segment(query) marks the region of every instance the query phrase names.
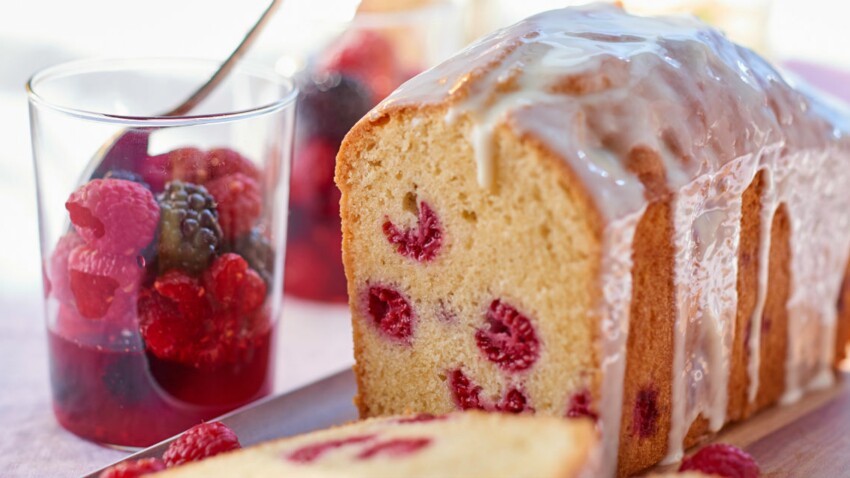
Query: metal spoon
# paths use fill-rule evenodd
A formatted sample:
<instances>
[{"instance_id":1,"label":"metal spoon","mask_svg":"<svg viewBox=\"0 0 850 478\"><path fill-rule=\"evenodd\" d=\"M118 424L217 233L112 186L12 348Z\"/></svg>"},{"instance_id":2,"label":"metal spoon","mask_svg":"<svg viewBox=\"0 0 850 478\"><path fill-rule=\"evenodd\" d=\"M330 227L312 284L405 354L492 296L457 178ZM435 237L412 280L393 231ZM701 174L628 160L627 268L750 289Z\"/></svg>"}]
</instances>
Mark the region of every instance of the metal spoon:
<instances>
[{"instance_id":1,"label":"metal spoon","mask_svg":"<svg viewBox=\"0 0 850 478\"><path fill-rule=\"evenodd\" d=\"M83 173L82 181L86 181L92 177L100 177L110 170L119 169L135 170L137 159L146 158L151 134L156 128L133 128L117 132L112 138L99 148L89 162ZM208 80L183 102L171 110L160 115L165 117L186 115L209 95L227 76L233 69L238 61L247 51L283 2L283 0L273 0L236 48Z\"/></svg>"}]
</instances>

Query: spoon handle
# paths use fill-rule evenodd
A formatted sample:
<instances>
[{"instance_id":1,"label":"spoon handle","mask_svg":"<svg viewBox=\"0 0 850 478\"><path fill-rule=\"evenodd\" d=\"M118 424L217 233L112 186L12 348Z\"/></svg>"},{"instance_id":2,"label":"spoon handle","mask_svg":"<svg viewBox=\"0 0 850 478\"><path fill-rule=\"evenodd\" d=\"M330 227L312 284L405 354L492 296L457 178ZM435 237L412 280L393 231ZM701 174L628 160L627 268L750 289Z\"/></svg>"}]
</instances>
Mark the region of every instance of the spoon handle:
<instances>
[{"instance_id":1,"label":"spoon handle","mask_svg":"<svg viewBox=\"0 0 850 478\"><path fill-rule=\"evenodd\" d=\"M216 87L220 82L224 80L239 60L247 51L268 22L269 22L275 12L283 2L283 0L273 0L258 20L253 26L236 48L209 79L188 98L182 103L170 111L163 114L163 116L181 116L186 114L190 111L208 96Z\"/></svg>"}]
</instances>

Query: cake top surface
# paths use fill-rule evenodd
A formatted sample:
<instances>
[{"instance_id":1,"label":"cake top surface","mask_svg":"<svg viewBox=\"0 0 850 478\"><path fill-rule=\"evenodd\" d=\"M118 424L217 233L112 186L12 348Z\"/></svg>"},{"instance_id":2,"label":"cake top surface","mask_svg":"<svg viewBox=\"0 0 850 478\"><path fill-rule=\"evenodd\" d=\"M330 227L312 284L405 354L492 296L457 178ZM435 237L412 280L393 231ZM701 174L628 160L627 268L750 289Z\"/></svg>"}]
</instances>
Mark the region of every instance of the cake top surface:
<instances>
[{"instance_id":1,"label":"cake top surface","mask_svg":"<svg viewBox=\"0 0 850 478\"><path fill-rule=\"evenodd\" d=\"M719 32L691 17L643 17L631 15L613 4L593 4L541 13L476 41L454 57L404 84L372 113L376 117L396 107L446 104L448 122L467 115L473 122L472 140L478 164L479 183L487 188L496 180L491 163L493 130L506 122L519 134L532 137L569 163L606 219L613 220L641 210L647 197L679 189L701 175L718 171L726 164L742 155L781 149L787 142L801 148L823 146L842 134L825 121L801 121L801 117L821 117L827 109L813 115L808 99L791 88L776 70L754 53L729 41ZM638 177L630 160L649 153L663 162L662 176L649 185Z\"/></svg>"}]
</instances>

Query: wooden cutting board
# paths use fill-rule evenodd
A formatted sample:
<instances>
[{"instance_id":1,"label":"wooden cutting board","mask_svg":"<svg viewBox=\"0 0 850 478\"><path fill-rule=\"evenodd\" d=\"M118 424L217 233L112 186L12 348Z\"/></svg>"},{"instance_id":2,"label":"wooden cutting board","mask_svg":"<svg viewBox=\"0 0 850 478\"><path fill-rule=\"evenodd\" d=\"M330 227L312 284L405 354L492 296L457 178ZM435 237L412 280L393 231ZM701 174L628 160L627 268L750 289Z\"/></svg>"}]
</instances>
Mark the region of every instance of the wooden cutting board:
<instances>
[{"instance_id":1,"label":"wooden cutting board","mask_svg":"<svg viewBox=\"0 0 850 478\"><path fill-rule=\"evenodd\" d=\"M728 443L742 448L751 454L759 464L763 478L827 478L850 477L850 373L845 372L840 374L836 385L830 389L809 394L795 404L775 407L760 413L745 422L734 425L720 434L711 442ZM659 467L658 471L673 471L677 466Z\"/></svg>"}]
</instances>

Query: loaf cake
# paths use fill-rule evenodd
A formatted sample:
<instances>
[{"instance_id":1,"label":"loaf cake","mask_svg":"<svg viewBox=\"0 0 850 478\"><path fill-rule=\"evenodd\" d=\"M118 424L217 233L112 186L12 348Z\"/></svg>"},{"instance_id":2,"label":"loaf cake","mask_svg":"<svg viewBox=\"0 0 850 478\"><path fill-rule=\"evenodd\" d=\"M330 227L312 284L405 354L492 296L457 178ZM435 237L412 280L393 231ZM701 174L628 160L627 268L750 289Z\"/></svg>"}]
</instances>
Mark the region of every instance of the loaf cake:
<instances>
[{"instance_id":1,"label":"loaf cake","mask_svg":"<svg viewBox=\"0 0 850 478\"><path fill-rule=\"evenodd\" d=\"M337 159L336 181L342 193L343 253L353 320L359 409L364 418L411 411L434 413L474 409L595 419L601 435L603 458L596 476L629 475L661 461L678 462L684 449L770 405L797 400L805 391L830 385L847 341L849 291L845 278L850 250L850 144L847 124L837 108L792 86L762 58L691 17L644 18L630 15L615 5L595 5L544 12L479 40L449 60L404 84L349 131Z\"/></svg>"},{"instance_id":2,"label":"loaf cake","mask_svg":"<svg viewBox=\"0 0 850 478\"><path fill-rule=\"evenodd\" d=\"M551 417L545 418L471 412L441 416L423 415L398 416L367 420L339 427L266 443L255 447L216 456L155 475L167 478L226 476L253 478L309 477L316 478L358 478L405 477L414 478L460 476L466 477L557 478L579 477L594 460L596 434L590 421L568 421Z\"/></svg>"}]
</instances>

